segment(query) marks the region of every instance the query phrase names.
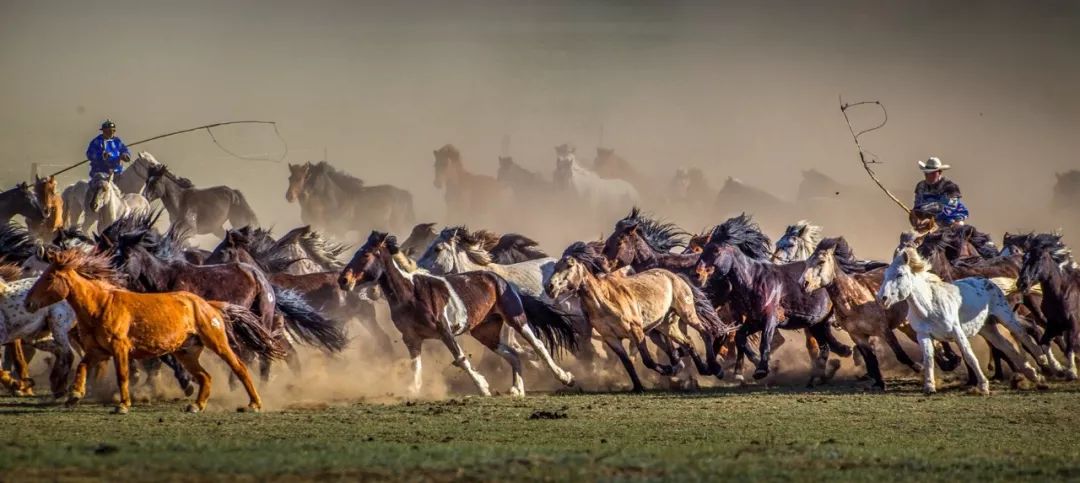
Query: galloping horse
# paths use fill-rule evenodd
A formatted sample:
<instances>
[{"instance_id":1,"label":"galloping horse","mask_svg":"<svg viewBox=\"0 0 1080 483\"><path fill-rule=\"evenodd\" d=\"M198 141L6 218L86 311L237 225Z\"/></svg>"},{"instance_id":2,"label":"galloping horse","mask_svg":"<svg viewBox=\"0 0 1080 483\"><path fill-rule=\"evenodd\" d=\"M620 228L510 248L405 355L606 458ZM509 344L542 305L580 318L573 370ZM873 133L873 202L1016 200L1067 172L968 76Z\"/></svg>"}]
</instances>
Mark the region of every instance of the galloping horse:
<instances>
[{"instance_id":1,"label":"galloping horse","mask_svg":"<svg viewBox=\"0 0 1080 483\"><path fill-rule=\"evenodd\" d=\"M575 336L569 321L562 317L551 317L534 320L527 319L518 293L502 278L492 272L471 272L443 277L405 271L395 260L399 248L394 236L374 231L341 273L339 283L343 290L352 290L357 283L375 282L382 288L390 305L392 320L401 333L412 360L413 375L412 392L417 393L421 388L421 342L427 339L440 339L451 352L455 365L466 371L482 395L491 395L487 380L473 368L466 354L455 338L467 332L484 345L504 358L509 364L513 373L512 395L523 396L525 392L519 355L508 342L503 326L508 325L524 338L557 378L565 385L573 385L573 376L556 365L547 346L553 351L573 346Z\"/></svg>"},{"instance_id":2,"label":"galloping horse","mask_svg":"<svg viewBox=\"0 0 1080 483\"><path fill-rule=\"evenodd\" d=\"M592 168L596 175L604 179L618 179L623 180L631 184L640 193L644 193L651 187L655 186L651 179L636 170L630 163L620 156L616 154L614 149L608 148L598 147L596 158L594 159Z\"/></svg>"},{"instance_id":3,"label":"galloping horse","mask_svg":"<svg viewBox=\"0 0 1080 483\"><path fill-rule=\"evenodd\" d=\"M37 278L22 278L21 270L16 266L4 263L0 268L0 344L7 344L22 340L28 342L33 346L51 353L56 357L50 374L51 390L55 397L63 396L67 388L68 377L74 358L74 352L67 335L75 325L75 314L65 301L34 311L27 311L22 304ZM30 380L24 370L25 361L15 361L20 376L17 382L5 371L0 368L0 383L9 386L16 395L32 395ZM45 340L51 335L51 340Z\"/></svg>"},{"instance_id":4,"label":"galloping horse","mask_svg":"<svg viewBox=\"0 0 1080 483\"><path fill-rule=\"evenodd\" d=\"M341 236L353 231L366 232L365 227L387 230L405 230L415 222L412 196L409 192L390 185L366 186L362 180L337 169L325 161L315 163L289 164L290 173L286 199L289 203L298 202L301 208L301 218L304 223Z\"/></svg>"},{"instance_id":5,"label":"galloping horse","mask_svg":"<svg viewBox=\"0 0 1080 483\"><path fill-rule=\"evenodd\" d=\"M132 161L131 165L120 174L114 177L114 182L123 194L142 194L149 168L151 166L160 164L151 153L144 151L139 153L137 158ZM80 226L80 219L85 213L86 209L84 205L89 184L87 180L80 180L65 188L61 195L64 208L64 226L71 228Z\"/></svg>"},{"instance_id":6,"label":"galloping horse","mask_svg":"<svg viewBox=\"0 0 1080 483\"><path fill-rule=\"evenodd\" d=\"M21 215L29 221L40 223L45 217L44 209L40 204L32 186L25 183L19 183L13 188L0 193L0 223L8 223L15 215Z\"/></svg>"},{"instance_id":7,"label":"galloping horse","mask_svg":"<svg viewBox=\"0 0 1080 483\"><path fill-rule=\"evenodd\" d=\"M954 340L959 346L969 370L973 371L977 379L976 391L989 395L989 384L970 345L969 337L979 334L1007 357L1031 380L1042 385L1043 380L1034 367L997 331L988 329L987 321L992 317L1005 324L1013 335L1033 353L1039 353L1039 349L1025 331L1023 324L1016 316L1001 289L990 280L978 277L967 278L948 283L929 271L929 267L914 248L905 248L896 256L886 272L884 280L877 294L881 304L887 308L903 301L908 301L908 318L918 337L923 353L924 393L936 393L933 340Z\"/></svg>"},{"instance_id":8,"label":"galloping horse","mask_svg":"<svg viewBox=\"0 0 1080 483\"><path fill-rule=\"evenodd\" d=\"M591 210L601 215L614 214L639 203L641 199L638 190L629 182L619 179L603 179L595 173L580 166L577 162L573 148L566 145L561 145L556 148L557 160L553 179L557 189L574 194Z\"/></svg>"},{"instance_id":9,"label":"galloping horse","mask_svg":"<svg viewBox=\"0 0 1080 483\"><path fill-rule=\"evenodd\" d=\"M470 173L464 166L460 151L451 144L447 144L433 152L435 177L433 183L436 189L445 188L444 200L447 206L447 219L453 222L474 221L487 224L493 221L496 212L493 208L499 206L500 201L504 200L508 194L502 185L494 177Z\"/></svg>"},{"instance_id":10,"label":"galloping horse","mask_svg":"<svg viewBox=\"0 0 1080 483\"><path fill-rule=\"evenodd\" d=\"M198 361L204 347L217 354L243 383L251 400L246 409L257 411L262 407L261 400L244 365L235 355L229 345L230 340L267 358L281 357L281 351L251 313L240 307L219 302L210 302L186 292L143 294L126 291L115 284L116 275L106 257L71 249L47 255L50 265L29 291L23 304L30 313L65 300L78 317L77 341L85 353L78 366L76 378L68 403L73 406L84 396L87 371L90 366L113 358L120 392L120 401L115 413L126 414L131 406L129 387L129 358L142 359L174 354L199 382L199 392L195 403L187 407L190 412L204 411L210 393L211 377Z\"/></svg>"},{"instance_id":11,"label":"galloping horse","mask_svg":"<svg viewBox=\"0 0 1080 483\"><path fill-rule=\"evenodd\" d=\"M722 377L722 368L716 363L712 340L724 334L727 328L720 320L705 295L692 287L686 278L664 269L653 269L630 275L606 272L607 262L603 255L589 244L578 242L568 248L556 265L555 272L545 286L548 295L556 299L568 295L578 296L592 326L606 344L621 360L632 382L634 392L640 392L644 390L633 364L622 345L623 339L629 339L637 349L645 365L664 376L673 376L683 369L680 352L689 353L700 373ZM646 344L646 334L655 330L663 334L680 346L680 350L668 354L673 366L660 365L652 357ZM703 362L697 355L693 343L680 326L680 321L694 328L705 341L706 358Z\"/></svg>"},{"instance_id":12,"label":"galloping horse","mask_svg":"<svg viewBox=\"0 0 1080 483\"><path fill-rule=\"evenodd\" d=\"M224 237L224 223L228 222L234 227L259 224L256 215L241 192L226 186L219 186L202 189L196 188L190 180L176 176L163 164L149 166L143 194L150 201L161 199L170 217L172 223L181 227L181 231L191 235L214 234L220 238Z\"/></svg>"},{"instance_id":13,"label":"galloping horse","mask_svg":"<svg viewBox=\"0 0 1080 483\"><path fill-rule=\"evenodd\" d=\"M1064 336L1066 364L1066 376L1070 381L1078 378L1076 357L1077 345L1080 341L1080 271L1061 267L1071 261L1059 235L1053 234L1040 234L1032 237L1026 245L1021 272L1017 285L1022 292L1029 292L1037 283L1042 289L1041 311L1046 320L1046 330L1039 342L1046 354L1050 352L1050 341L1057 336Z\"/></svg>"},{"instance_id":14,"label":"galloping horse","mask_svg":"<svg viewBox=\"0 0 1080 483\"><path fill-rule=\"evenodd\" d=\"M784 233L776 242L772 259L774 263L788 263L808 259L815 250L822 237L821 233L822 228L805 220L801 220L787 227Z\"/></svg>"}]
</instances>

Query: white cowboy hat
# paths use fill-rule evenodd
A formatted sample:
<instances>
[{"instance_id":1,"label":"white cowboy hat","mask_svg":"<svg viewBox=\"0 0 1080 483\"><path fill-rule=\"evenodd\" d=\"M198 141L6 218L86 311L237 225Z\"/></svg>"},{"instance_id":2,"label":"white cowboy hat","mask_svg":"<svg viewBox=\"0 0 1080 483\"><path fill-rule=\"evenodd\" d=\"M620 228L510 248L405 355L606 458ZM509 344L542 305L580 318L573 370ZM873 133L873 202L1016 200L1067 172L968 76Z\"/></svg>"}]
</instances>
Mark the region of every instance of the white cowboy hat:
<instances>
[{"instance_id":1,"label":"white cowboy hat","mask_svg":"<svg viewBox=\"0 0 1080 483\"><path fill-rule=\"evenodd\" d=\"M929 159L925 161L918 161L917 163L921 171L928 173L950 169L950 165L942 163L940 159L936 157L929 157Z\"/></svg>"}]
</instances>

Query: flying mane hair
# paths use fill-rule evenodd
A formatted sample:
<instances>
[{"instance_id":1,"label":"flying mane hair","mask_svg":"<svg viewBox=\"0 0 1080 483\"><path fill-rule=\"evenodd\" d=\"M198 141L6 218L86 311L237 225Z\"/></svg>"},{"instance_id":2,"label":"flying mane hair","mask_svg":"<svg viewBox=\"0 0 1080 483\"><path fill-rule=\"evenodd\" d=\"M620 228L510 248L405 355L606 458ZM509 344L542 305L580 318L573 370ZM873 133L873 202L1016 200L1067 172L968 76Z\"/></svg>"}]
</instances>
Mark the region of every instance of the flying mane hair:
<instances>
[{"instance_id":1,"label":"flying mane hair","mask_svg":"<svg viewBox=\"0 0 1080 483\"><path fill-rule=\"evenodd\" d=\"M712 243L735 246L750 258L758 260L768 260L771 256L771 240L761 231L759 226L745 213L731 218L712 230L707 243Z\"/></svg>"},{"instance_id":2,"label":"flying mane hair","mask_svg":"<svg viewBox=\"0 0 1080 483\"><path fill-rule=\"evenodd\" d=\"M655 250L659 252L669 252L676 248L682 248L686 246L689 234L682 230L677 225L650 218L642 214L640 209L635 206L630 213L616 224L616 230L621 229L631 225L636 224L643 239Z\"/></svg>"},{"instance_id":3,"label":"flying mane hair","mask_svg":"<svg viewBox=\"0 0 1080 483\"><path fill-rule=\"evenodd\" d=\"M562 254L563 258L570 257L585 265L593 274L600 274L607 273L607 261L596 244L578 241L569 246Z\"/></svg>"},{"instance_id":4,"label":"flying mane hair","mask_svg":"<svg viewBox=\"0 0 1080 483\"><path fill-rule=\"evenodd\" d=\"M312 164L311 173L308 179L315 179L319 176L324 174L333 182L339 186L342 190L357 190L362 189L365 185L363 180L336 168L325 161L320 161Z\"/></svg>"},{"instance_id":5,"label":"flying mane hair","mask_svg":"<svg viewBox=\"0 0 1080 483\"><path fill-rule=\"evenodd\" d=\"M816 245L821 242L822 237L821 233L822 227L815 225L806 220L799 220L795 224L787 226L783 237L790 237L802 239L809 241L812 245Z\"/></svg>"},{"instance_id":6,"label":"flying mane hair","mask_svg":"<svg viewBox=\"0 0 1080 483\"><path fill-rule=\"evenodd\" d=\"M886 266L888 265L880 262L871 262L861 261L855 258L854 253L850 246L843 237L837 237L823 239L817 246L817 251L833 250L834 255L838 268L846 274L866 273L866 271Z\"/></svg>"},{"instance_id":7,"label":"flying mane hair","mask_svg":"<svg viewBox=\"0 0 1080 483\"><path fill-rule=\"evenodd\" d=\"M103 281L112 284L118 284L118 276L112 266L108 256L101 254L87 253L77 249L67 249L53 254L49 256L50 265L58 270L71 269L86 279Z\"/></svg>"},{"instance_id":8,"label":"flying mane hair","mask_svg":"<svg viewBox=\"0 0 1080 483\"><path fill-rule=\"evenodd\" d=\"M1026 249L1030 251L1040 250L1049 252L1054 262L1060 264L1070 261L1071 255L1071 251L1061 240L1062 236L1054 233L1043 233L1039 234L1030 234Z\"/></svg>"},{"instance_id":9,"label":"flying mane hair","mask_svg":"<svg viewBox=\"0 0 1080 483\"><path fill-rule=\"evenodd\" d=\"M24 277L23 271L19 265L12 263L0 262L0 283L18 280Z\"/></svg>"},{"instance_id":10,"label":"flying mane hair","mask_svg":"<svg viewBox=\"0 0 1080 483\"><path fill-rule=\"evenodd\" d=\"M32 237L26 228L13 222L9 222L5 224L0 224L0 251L3 255L3 258L9 261L20 263L34 256L37 252L35 243Z\"/></svg>"}]
</instances>

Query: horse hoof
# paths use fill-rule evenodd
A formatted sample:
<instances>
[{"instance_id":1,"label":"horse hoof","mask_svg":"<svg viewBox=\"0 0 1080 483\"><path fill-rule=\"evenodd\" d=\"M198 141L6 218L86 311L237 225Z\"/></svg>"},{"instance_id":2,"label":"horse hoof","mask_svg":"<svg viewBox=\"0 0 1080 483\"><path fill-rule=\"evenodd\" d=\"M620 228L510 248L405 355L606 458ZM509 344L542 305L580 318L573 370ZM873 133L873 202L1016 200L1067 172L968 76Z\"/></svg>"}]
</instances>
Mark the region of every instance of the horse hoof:
<instances>
[{"instance_id":1,"label":"horse hoof","mask_svg":"<svg viewBox=\"0 0 1080 483\"><path fill-rule=\"evenodd\" d=\"M880 382L876 382L870 387L871 391L876 392L884 392L886 391L886 387L885 383L882 381Z\"/></svg>"},{"instance_id":2,"label":"horse hoof","mask_svg":"<svg viewBox=\"0 0 1080 483\"><path fill-rule=\"evenodd\" d=\"M644 394L645 392L644 388L640 386L636 386L632 388L631 392L637 394Z\"/></svg>"},{"instance_id":3,"label":"horse hoof","mask_svg":"<svg viewBox=\"0 0 1080 483\"><path fill-rule=\"evenodd\" d=\"M916 363L910 367L914 373L919 374L917 373L922 373L924 369L923 365L921 364Z\"/></svg>"},{"instance_id":4,"label":"horse hoof","mask_svg":"<svg viewBox=\"0 0 1080 483\"><path fill-rule=\"evenodd\" d=\"M968 393L972 395L990 396L990 390L988 386L986 387L975 387L969 388Z\"/></svg>"},{"instance_id":5,"label":"horse hoof","mask_svg":"<svg viewBox=\"0 0 1080 483\"><path fill-rule=\"evenodd\" d=\"M244 407L238 407L237 410L238 413L257 413L261 412L261 407L249 405Z\"/></svg>"},{"instance_id":6,"label":"horse hoof","mask_svg":"<svg viewBox=\"0 0 1080 483\"><path fill-rule=\"evenodd\" d=\"M924 388L923 391L924 395L929 396L936 394L936 389L932 388Z\"/></svg>"},{"instance_id":7,"label":"horse hoof","mask_svg":"<svg viewBox=\"0 0 1080 483\"><path fill-rule=\"evenodd\" d=\"M754 379L760 380L768 376L769 374L769 370L767 369L756 369L753 375Z\"/></svg>"},{"instance_id":8,"label":"horse hoof","mask_svg":"<svg viewBox=\"0 0 1080 483\"><path fill-rule=\"evenodd\" d=\"M573 387L577 384L575 378L572 373L566 372L560 380L560 382L565 386L569 387Z\"/></svg>"},{"instance_id":9,"label":"horse hoof","mask_svg":"<svg viewBox=\"0 0 1080 483\"><path fill-rule=\"evenodd\" d=\"M195 390L194 386L190 384L189 384L183 388L184 393L186 397L190 397L194 394Z\"/></svg>"},{"instance_id":10,"label":"horse hoof","mask_svg":"<svg viewBox=\"0 0 1080 483\"><path fill-rule=\"evenodd\" d=\"M185 408L185 412L190 413L198 413L200 412L200 408L195 404L190 404Z\"/></svg>"},{"instance_id":11,"label":"horse hoof","mask_svg":"<svg viewBox=\"0 0 1080 483\"><path fill-rule=\"evenodd\" d=\"M121 415L125 415L129 413L129 408L125 406L115 406L112 412L114 414Z\"/></svg>"},{"instance_id":12,"label":"horse hoof","mask_svg":"<svg viewBox=\"0 0 1080 483\"><path fill-rule=\"evenodd\" d=\"M81 397L77 396L70 396L66 402L65 401L65 406L70 408L73 407L77 406L81 399Z\"/></svg>"}]
</instances>

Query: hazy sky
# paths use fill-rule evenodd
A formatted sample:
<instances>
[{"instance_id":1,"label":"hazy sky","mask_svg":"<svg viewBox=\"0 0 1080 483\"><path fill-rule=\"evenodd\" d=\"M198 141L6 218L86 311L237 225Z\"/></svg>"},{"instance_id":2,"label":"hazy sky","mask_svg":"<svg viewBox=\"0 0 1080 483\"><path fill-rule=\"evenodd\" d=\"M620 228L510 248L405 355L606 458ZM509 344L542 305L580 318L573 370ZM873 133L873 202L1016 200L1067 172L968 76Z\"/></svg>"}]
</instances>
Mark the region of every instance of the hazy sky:
<instances>
[{"instance_id":1,"label":"hazy sky","mask_svg":"<svg viewBox=\"0 0 1080 483\"><path fill-rule=\"evenodd\" d=\"M1053 171L1080 166L1080 2L827 1L821 2L554 2L339 2L17 2L0 0L0 82L4 180L27 174L29 162L77 162L102 118L113 118L128 141L209 122L237 119L276 119L292 150L289 161L320 159L325 146L332 160L372 183L392 182L414 191L421 214L441 214L440 196L431 186L431 150L449 141L459 146L472 170L494 174L502 136L511 137L511 153L529 167L551 173L554 145L570 140L589 158L599 139L648 171L666 177L680 164L704 167L715 186L734 175L791 199L802 169L817 168L847 182L866 184L837 105L838 93L850 99L879 98L890 108L889 127L866 138L867 146L888 162L879 172L906 199L919 175L913 162L934 153L957 168L950 174L962 184L975 216L1045 202ZM298 209L284 203L285 166L228 159L203 135L190 135L144 147L199 184L231 184L249 193L269 221L295 222ZM245 127L220 131L219 139L232 149L247 153L281 150L266 129ZM1019 176L1026 181L1015 193L1008 188Z\"/></svg>"}]
</instances>

